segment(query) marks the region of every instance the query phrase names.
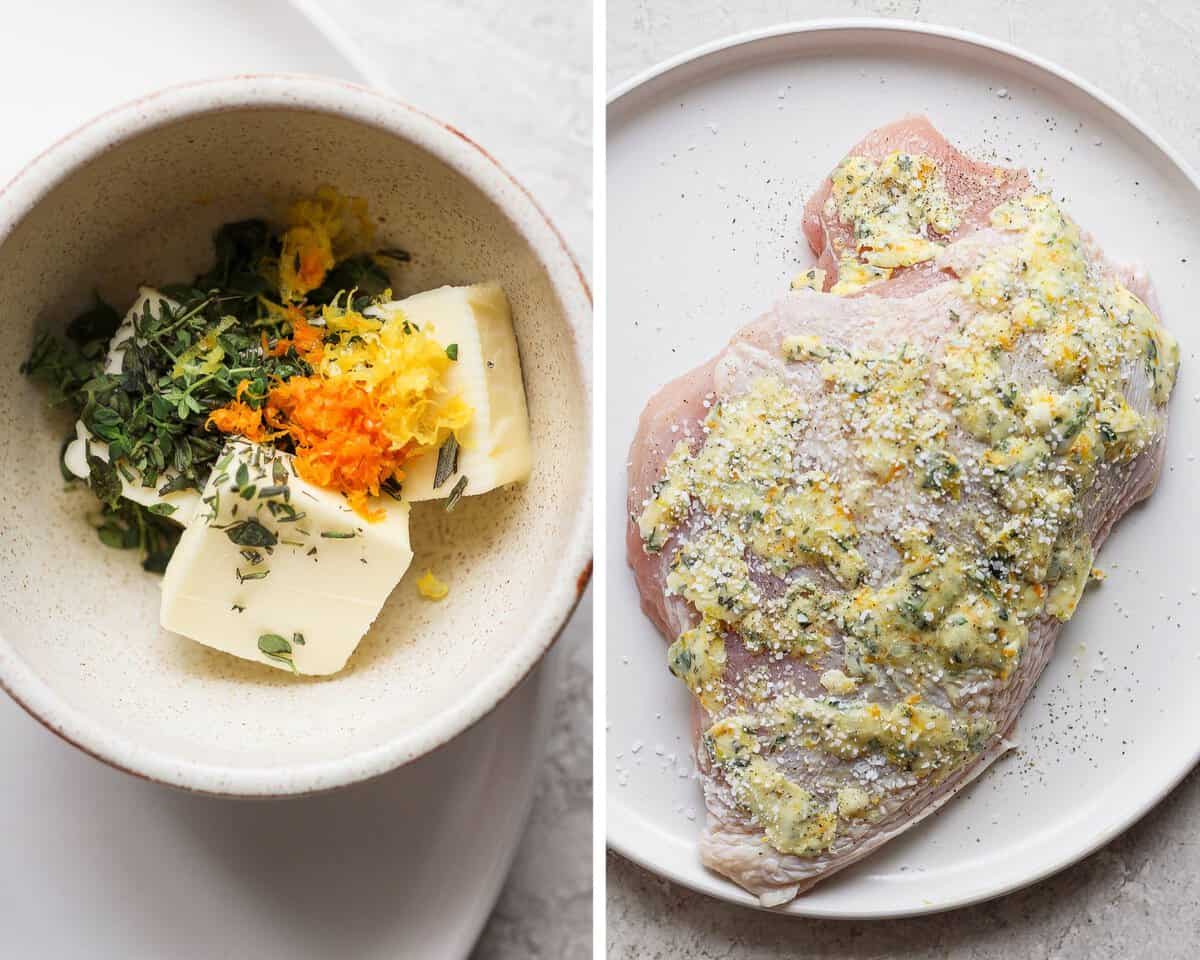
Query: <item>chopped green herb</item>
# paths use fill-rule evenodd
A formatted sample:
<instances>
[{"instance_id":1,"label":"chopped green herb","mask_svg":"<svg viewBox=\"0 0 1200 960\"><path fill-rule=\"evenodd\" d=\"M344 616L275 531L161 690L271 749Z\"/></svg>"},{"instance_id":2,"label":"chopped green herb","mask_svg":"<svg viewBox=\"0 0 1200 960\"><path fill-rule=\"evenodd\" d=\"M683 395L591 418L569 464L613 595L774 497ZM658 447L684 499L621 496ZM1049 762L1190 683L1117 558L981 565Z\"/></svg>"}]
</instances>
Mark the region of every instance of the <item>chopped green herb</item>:
<instances>
[{"instance_id":1,"label":"chopped green herb","mask_svg":"<svg viewBox=\"0 0 1200 960\"><path fill-rule=\"evenodd\" d=\"M116 309L102 299L98 294L94 294L95 305L75 318L67 327L67 336L77 343L82 345L97 340L109 341L116 332L121 322L121 316Z\"/></svg>"},{"instance_id":2,"label":"chopped green herb","mask_svg":"<svg viewBox=\"0 0 1200 960\"><path fill-rule=\"evenodd\" d=\"M287 639L277 634L268 633L260 636L257 642L258 649L266 656L274 660L288 665L293 673L297 673L293 658L292 646Z\"/></svg>"},{"instance_id":3,"label":"chopped green herb","mask_svg":"<svg viewBox=\"0 0 1200 960\"><path fill-rule=\"evenodd\" d=\"M49 389L49 401L52 406L68 404L78 413L87 401L87 395L80 389L102 370L106 352L105 340L94 341L81 347L72 342L62 342L50 335L42 334L35 342L30 357L20 366L20 372L47 385Z\"/></svg>"},{"instance_id":4,"label":"chopped green herb","mask_svg":"<svg viewBox=\"0 0 1200 960\"><path fill-rule=\"evenodd\" d=\"M369 254L358 254L345 259L329 271L320 287L310 292L307 297L309 303L320 305L328 304L345 291L353 291L351 306L358 310L365 309L372 301L391 286L391 281L385 268Z\"/></svg>"},{"instance_id":5,"label":"chopped green herb","mask_svg":"<svg viewBox=\"0 0 1200 960\"><path fill-rule=\"evenodd\" d=\"M456 507L464 492L468 483L468 477L462 476L454 486L451 491L445 505L445 512L451 512Z\"/></svg>"},{"instance_id":6,"label":"chopped green herb","mask_svg":"<svg viewBox=\"0 0 1200 960\"><path fill-rule=\"evenodd\" d=\"M398 248L384 248L376 251L376 256L387 258L400 262L410 262L412 258L410 254L406 251Z\"/></svg>"},{"instance_id":7,"label":"chopped green herb","mask_svg":"<svg viewBox=\"0 0 1200 960\"><path fill-rule=\"evenodd\" d=\"M120 370L108 370L110 341L123 322L121 313L99 297L67 325L65 336L39 335L20 372L46 385L50 403L68 405L93 438L108 444L108 461L89 455L90 486L104 507L97 535L107 544L120 549L142 548L147 568L163 569L179 534L166 518L177 512L173 505L128 506L121 496L125 485L157 488L161 495L204 488L212 474L223 491L233 475L236 493L244 500L290 499L288 458L268 452L249 465L235 462L233 451L221 452L227 438L207 427L209 415L239 396L238 386L247 383L239 398L254 408L264 404L271 383L314 374L311 366L293 351L264 351L263 346L292 336L290 320L271 305L282 302L275 268L282 240L265 221L253 219L224 224L214 235L212 267L189 282L163 285L161 297L148 297L129 319L134 329L112 352ZM349 305L361 311L392 285L383 261L410 261L407 251L386 248L374 254L356 254L333 265L320 288L305 298L308 306L321 306L350 290ZM228 526L227 533L238 546L269 547L276 543L276 535L255 521L245 520ZM212 523L222 515L218 496L205 497ZM303 517L290 509L273 514L280 523Z\"/></svg>"},{"instance_id":8,"label":"chopped green herb","mask_svg":"<svg viewBox=\"0 0 1200 960\"><path fill-rule=\"evenodd\" d=\"M273 547L278 541L277 536L271 531L255 520L249 519L232 524L224 530L226 534L232 542L240 546L253 547Z\"/></svg>"},{"instance_id":9,"label":"chopped green herb","mask_svg":"<svg viewBox=\"0 0 1200 960\"><path fill-rule=\"evenodd\" d=\"M123 488L120 477L115 468L108 462L92 454L88 451L85 458L89 468L89 483L92 490L101 502L111 508L115 508L122 495Z\"/></svg>"},{"instance_id":10,"label":"chopped green herb","mask_svg":"<svg viewBox=\"0 0 1200 960\"><path fill-rule=\"evenodd\" d=\"M176 524L152 512L143 505L122 499L116 507L102 506L97 532L98 537L105 545L117 549L137 549L141 552L143 568L151 572L161 573L165 568L183 531Z\"/></svg>"},{"instance_id":11,"label":"chopped green herb","mask_svg":"<svg viewBox=\"0 0 1200 960\"><path fill-rule=\"evenodd\" d=\"M453 361L458 361L458 343L452 343L446 347L445 351L448 358Z\"/></svg>"},{"instance_id":12,"label":"chopped green herb","mask_svg":"<svg viewBox=\"0 0 1200 960\"><path fill-rule=\"evenodd\" d=\"M402 500L402 485L392 478L389 478L381 484L381 491L396 501Z\"/></svg>"},{"instance_id":13,"label":"chopped green herb","mask_svg":"<svg viewBox=\"0 0 1200 960\"><path fill-rule=\"evenodd\" d=\"M331 539L353 539L357 534L353 531L348 532L334 531L322 531L320 535L322 538Z\"/></svg>"},{"instance_id":14,"label":"chopped green herb","mask_svg":"<svg viewBox=\"0 0 1200 960\"><path fill-rule=\"evenodd\" d=\"M280 523L292 523L306 518L306 514L302 512L298 512L288 504L284 504L270 503L268 507L274 518ZM277 509L270 509L273 505Z\"/></svg>"},{"instance_id":15,"label":"chopped green herb","mask_svg":"<svg viewBox=\"0 0 1200 960\"><path fill-rule=\"evenodd\" d=\"M433 489L438 489L458 470L459 446L455 435L451 433L439 449L433 484Z\"/></svg>"}]
</instances>

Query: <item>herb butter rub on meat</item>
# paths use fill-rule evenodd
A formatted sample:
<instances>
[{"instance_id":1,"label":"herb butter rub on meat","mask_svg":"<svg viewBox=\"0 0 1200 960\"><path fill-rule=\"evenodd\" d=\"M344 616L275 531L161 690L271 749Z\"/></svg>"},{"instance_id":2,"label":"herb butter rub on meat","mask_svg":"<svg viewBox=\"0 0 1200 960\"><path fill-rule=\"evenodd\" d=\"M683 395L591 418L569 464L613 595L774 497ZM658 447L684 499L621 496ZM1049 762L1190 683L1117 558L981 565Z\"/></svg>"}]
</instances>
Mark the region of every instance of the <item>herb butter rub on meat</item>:
<instances>
[{"instance_id":1,"label":"herb butter rub on meat","mask_svg":"<svg viewBox=\"0 0 1200 960\"><path fill-rule=\"evenodd\" d=\"M717 358L666 386L645 409L631 453L629 551L645 611L669 640L668 667L695 695L708 821L701 843L702 860L774 906L866 855L934 810L1010 746L1006 737L1093 574L1096 551L1116 520L1154 488L1164 454L1168 403L1179 360L1175 341L1159 322L1147 279L1110 263L1050 196L1032 190L1025 174L976 163L952 148L925 120L909 118L872 134L843 161L808 206L804 229L820 261L771 312L739 331Z\"/></svg>"}]
</instances>

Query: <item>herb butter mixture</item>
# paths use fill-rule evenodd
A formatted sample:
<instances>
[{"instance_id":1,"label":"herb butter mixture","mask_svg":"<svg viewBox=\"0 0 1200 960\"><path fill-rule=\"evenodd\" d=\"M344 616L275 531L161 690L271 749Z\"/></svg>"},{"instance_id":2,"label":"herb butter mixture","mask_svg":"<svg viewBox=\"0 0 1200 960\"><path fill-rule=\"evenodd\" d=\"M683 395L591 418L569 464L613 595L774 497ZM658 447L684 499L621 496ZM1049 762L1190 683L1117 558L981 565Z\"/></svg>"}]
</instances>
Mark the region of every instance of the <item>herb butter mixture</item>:
<instances>
[{"instance_id":1,"label":"herb butter mixture","mask_svg":"<svg viewBox=\"0 0 1200 960\"><path fill-rule=\"evenodd\" d=\"M873 283L889 279L894 269L933 260L943 247L942 239L959 226L960 216L948 195L942 171L931 157L894 152L878 163L858 155L845 158L833 174L833 199L840 218L853 226L854 250L843 251L838 267L838 281L830 292L840 295L856 292Z\"/></svg>"},{"instance_id":2,"label":"herb butter mixture","mask_svg":"<svg viewBox=\"0 0 1200 960\"><path fill-rule=\"evenodd\" d=\"M1094 570L1089 516L1105 473L1151 452L1161 440L1179 359L1176 343L1147 306L1097 261L1077 227L1046 194L1032 193L1000 204L990 215L996 238L956 280L946 335L897 343L881 352L845 347L815 335L790 335L778 342L778 358L740 392L711 400L701 443L678 442L636 519L645 551L665 555L668 592L686 603L691 625L669 646L668 665L698 699L707 714L703 745L709 763L722 773L732 802L756 821L771 847L808 857L832 848L850 821L879 819L887 793L942 781L997 740L993 704L1015 696L1016 671L1028 651L1032 631L1071 617ZM856 249L844 253L833 295L850 294L902 267L938 258L960 218L934 159L894 153L881 162L850 156L833 176L839 216L853 225ZM839 422L815 421L813 382L823 404L836 403ZM792 283L819 291L824 277L812 270Z\"/></svg>"},{"instance_id":3,"label":"herb butter mixture","mask_svg":"<svg viewBox=\"0 0 1200 960\"><path fill-rule=\"evenodd\" d=\"M22 370L49 386L52 402L72 407L79 423L64 449L64 477L85 479L99 502L96 523L100 539L109 546L141 550L147 570L165 573L162 625L233 653L299 672L326 673L339 670L409 563L408 500L441 499L453 510L476 472L475 494L528 476L530 454L524 394L507 300L499 286L445 287L393 302L387 266L410 260L403 250L376 248L365 202L325 186L293 203L280 230L259 219L229 223L216 233L214 266L191 282L145 289L125 319L102 300L70 324L66 339L43 335ZM417 585L420 596L440 601L450 589L430 571Z\"/></svg>"},{"instance_id":4,"label":"herb butter mixture","mask_svg":"<svg viewBox=\"0 0 1200 960\"><path fill-rule=\"evenodd\" d=\"M47 333L38 340L22 371L50 385L52 401L72 406L91 437L107 445L105 457L87 452L91 488L101 503L100 539L112 546L143 548L148 569L163 570L180 529L158 522L178 509L167 502L147 507L121 497L123 481L158 489L160 494L203 489L229 433L293 449L299 475L342 492L366 514L366 500L401 479L405 457L443 441L471 415L456 398L447 397L439 382L451 360L445 350L415 329L393 329L362 314L374 303L391 299L386 262L406 262L410 255L400 250L365 251L373 233L364 202L326 188L291 205L287 228L278 235L261 219L230 223L216 232L214 266L190 283L164 285L160 297L146 298L131 330L120 336L121 315L102 300L70 324L65 341ZM402 346L382 391L368 392L361 369L377 356L384 339ZM402 365L421 372L419 381L396 390L394 372Z\"/></svg>"}]
</instances>

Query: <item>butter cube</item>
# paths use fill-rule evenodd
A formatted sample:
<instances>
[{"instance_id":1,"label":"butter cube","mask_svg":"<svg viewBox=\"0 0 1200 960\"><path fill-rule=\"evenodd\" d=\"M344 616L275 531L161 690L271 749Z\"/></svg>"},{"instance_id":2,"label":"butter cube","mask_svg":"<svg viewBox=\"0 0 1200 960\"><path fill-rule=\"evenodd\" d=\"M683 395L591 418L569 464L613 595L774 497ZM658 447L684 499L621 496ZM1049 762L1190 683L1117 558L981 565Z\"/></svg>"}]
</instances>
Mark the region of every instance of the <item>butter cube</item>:
<instances>
[{"instance_id":1,"label":"butter cube","mask_svg":"<svg viewBox=\"0 0 1200 960\"><path fill-rule=\"evenodd\" d=\"M437 452L429 453L405 465L402 488L405 499L413 502L448 497L463 477L467 479L461 495L481 494L500 486L527 479L532 467L532 449L524 386L509 304L502 288L494 282L463 287L442 287L376 307L372 312L388 320L398 313L458 356L446 374L447 388L460 395L473 410L471 421L458 437L458 469L435 488Z\"/></svg>"}]
</instances>

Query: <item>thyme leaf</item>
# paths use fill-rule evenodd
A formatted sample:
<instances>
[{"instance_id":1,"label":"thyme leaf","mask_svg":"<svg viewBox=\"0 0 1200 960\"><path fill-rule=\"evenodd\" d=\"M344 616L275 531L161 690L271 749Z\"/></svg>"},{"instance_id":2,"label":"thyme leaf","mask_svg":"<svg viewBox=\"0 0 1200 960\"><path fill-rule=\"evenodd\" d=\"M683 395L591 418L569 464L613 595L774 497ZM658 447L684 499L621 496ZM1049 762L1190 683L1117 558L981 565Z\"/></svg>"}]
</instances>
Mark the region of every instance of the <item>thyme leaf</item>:
<instances>
[{"instance_id":1,"label":"thyme leaf","mask_svg":"<svg viewBox=\"0 0 1200 960\"><path fill-rule=\"evenodd\" d=\"M232 524L225 528L226 535L234 544L244 547L274 547L278 541L277 535L254 519L246 519Z\"/></svg>"},{"instance_id":2,"label":"thyme leaf","mask_svg":"<svg viewBox=\"0 0 1200 960\"><path fill-rule=\"evenodd\" d=\"M142 505L122 499L116 507L103 506L96 529L98 537L105 545L115 549L138 549L143 556L142 567L149 572L163 573L183 530L176 524Z\"/></svg>"},{"instance_id":3,"label":"thyme leaf","mask_svg":"<svg viewBox=\"0 0 1200 960\"><path fill-rule=\"evenodd\" d=\"M298 672L293 661L293 652L291 643L285 638L277 634L268 633L258 636L257 647L265 656L289 666L294 674Z\"/></svg>"},{"instance_id":4,"label":"thyme leaf","mask_svg":"<svg viewBox=\"0 0 1200 960\"><path fill-rule=\"evenodd\" d=\"M94 294L95 302L94 306L78 316L69 324L66 331L69 338L81 345L98 340L109 340L114 335L121 323L121 315L109 304L102 299L98 294Z\"/></svg>"},{"instance_id":5,"label":"thyme leaf","mask_svg":"<svg viewBox=\"0 0 1200 960\"><path fill-rule=\"evenodd\" d=\"M468 484L468 477L462 476L453 487L445 504L445 511L450 512L454 510L462 496Z\"/></svg>"},{"instance_id":6,"label":"thyme leaf","mask_svg":"<svg viewBox=\"0 0 1200 960\"><path fill-rule=\"evenodd\" d=\"M111 508L115 508L122 495L123 488L120 476L114 466L109 462L93 454L89 450L86 455L86 459L89 469L89 484L93 492L101 502Z\"/></svg>"},{"instance_id":7,"label":"thyme leaf","mask_svg":"<svg viewBox=\"0 0 1200 960\"><path fill-rule=\"evenodd\" d=\"M438 489L445 483L447 479L458 470L459 446L455 435L451 433L439 449L433 484L433 489Z\"/></svg>"}]
</instances>

